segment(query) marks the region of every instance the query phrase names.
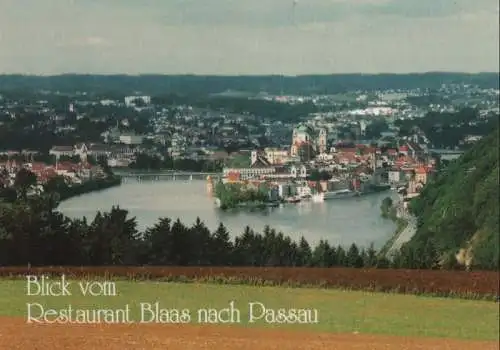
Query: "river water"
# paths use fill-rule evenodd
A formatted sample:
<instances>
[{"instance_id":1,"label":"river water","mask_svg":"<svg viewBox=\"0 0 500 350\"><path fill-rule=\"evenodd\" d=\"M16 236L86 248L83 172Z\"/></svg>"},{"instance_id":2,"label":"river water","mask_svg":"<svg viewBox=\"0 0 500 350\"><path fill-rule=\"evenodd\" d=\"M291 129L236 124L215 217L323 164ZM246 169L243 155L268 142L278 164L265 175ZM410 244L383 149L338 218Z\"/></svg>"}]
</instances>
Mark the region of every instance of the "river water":
<instances>
[{"instance_id":1,"label":"river water","mask_svg":"<svg viewBox=\"0 0 500 350\"><path fill-rule=\"evenodd\" d=\"M59 211L72 218L81 218L85 216L89 220L93 219L97 211L109 211L114 204L128 210L130 216L136 217L139 231L154 225L160 217L179 218L183 223L191 225L198 216L213 231L222 221L233 237L241 234L247 225L259 232L267 225L297 240L303 235L311 244L315 244L321 239L325 239L334 244L348 245L354 243L365 247L372 243L377 247L381 247L395 231L395 223L381 217L380 204L384 197L393 195L389 192L368 195L364 197L329 200L322 203L303 202L296 204L286 204L281 207L252 212L247 211L223 212L215 207L213 198L207 194L206 181L184 181L128 182L118 187L111 188L100 192L95 192L72 198L60 204Z\"/></svg>"}]
</instances>

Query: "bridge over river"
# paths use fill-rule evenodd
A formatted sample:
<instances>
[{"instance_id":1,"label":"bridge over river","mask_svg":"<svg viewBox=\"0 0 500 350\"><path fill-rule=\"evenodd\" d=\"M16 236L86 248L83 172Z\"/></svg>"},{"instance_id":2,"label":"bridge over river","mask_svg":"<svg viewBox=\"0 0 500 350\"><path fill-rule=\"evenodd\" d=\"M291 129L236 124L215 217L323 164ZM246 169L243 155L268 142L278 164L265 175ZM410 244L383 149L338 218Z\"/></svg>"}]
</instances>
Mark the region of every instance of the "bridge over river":
<instances>
[{"instance_id":1,"label":"bridge over river","mask_svg":"<svg viewBox=\"0 0 500 350\"><path fill-rule=\"evenodd\" d=\"M146 181L179 181L206 180L209 175L213 178L218 178L222 177L222 173L200 172L125 172L115 171L115 175L121 176L123 182L132 181L139 181L137 182Z\"/></svg>"},{"instance_id":2,"label":"bridge over river","mask_svg":"<svg viewBox=\"0 0 500 350\"><path fill-rule=\"evenodd\" d=\"M441 159L450 161L458 158L463 154L466 152L462 150L456 150L436 149L429 149L429 151L432 155L432 153L438 154L441 158Z\"/></svg>"}]
</instances>

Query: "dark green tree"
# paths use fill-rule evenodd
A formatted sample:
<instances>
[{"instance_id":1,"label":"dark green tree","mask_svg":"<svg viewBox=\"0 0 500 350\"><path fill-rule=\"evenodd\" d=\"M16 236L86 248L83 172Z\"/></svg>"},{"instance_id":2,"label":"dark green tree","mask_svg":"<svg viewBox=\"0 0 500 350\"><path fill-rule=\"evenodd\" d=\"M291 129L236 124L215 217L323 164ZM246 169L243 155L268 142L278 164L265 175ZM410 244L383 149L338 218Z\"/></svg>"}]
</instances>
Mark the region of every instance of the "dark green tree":
<instances>
[{"instance_id":1,"label":"dark green tree","mask_svg":"<svg viewBox=\"0 0 500 350\"><path fill-rule=\"evenodd\" d=\"M232 261L232 251L233 249L228 230L226 228L221 222L216 231L212 235L212 243L211 252L213 256L212 260L215 265L218 266L230 265Z\"/></svg>"},{"instance_id":2,"label":"dark green tree","mask_svg":"<svg viewBox=\"0 0 500 350\"><path fill-rule=\"evenodd\" d=\"M26 200L27 196L27 191L29 189L37 184L37 178L35 174L29 170L23 168L17 172L15 178L14 182L14 186L17 192L20 199Z\"/></svg>"},{"instance_id":3,"label":"dark green tree","mask_svg":"<svg viewBox=\"0 0 500 350\"><path fill-rule=\"evenodd\" d=\"M359 248L353 243L349 248L348 252L347 253L347 265L348 267L359 268L363 266L363 259L361 255L360 254Z\"/></svg>"},{"instance_id":4,"label":"dark green tree","mask_svg":"<svg viewBox=\"0 0 500 350\"><path fill-rule=\"evenodd\" d=\"M312 250L309 244L303 236L300 239L298 249L298 266L303 266L305 267L312 266L313 262L313 257Z\"/></svg>"},{"instance_id":5,"label":"dark green tree","mask_svg":"<svg viewBox=\"0 0 500 350\"><path fill-rule=\"evenodd\" d=\"M374 247L373 242L368 248L366 251L366 253L364 256L364 261L363 263L364 267L371 268L376 267L377 265L377 253Z\"/></svg>"}]
</instances>

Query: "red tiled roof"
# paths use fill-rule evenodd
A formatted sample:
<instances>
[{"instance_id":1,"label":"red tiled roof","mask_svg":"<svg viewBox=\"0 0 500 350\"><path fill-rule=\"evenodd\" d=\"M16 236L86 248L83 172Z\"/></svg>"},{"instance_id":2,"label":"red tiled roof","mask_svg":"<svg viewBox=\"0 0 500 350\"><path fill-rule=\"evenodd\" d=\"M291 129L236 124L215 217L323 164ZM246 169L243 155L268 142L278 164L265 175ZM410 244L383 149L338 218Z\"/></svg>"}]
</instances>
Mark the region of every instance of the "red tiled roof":
<instances>
[{"instance_id":1,"label":"red tiled roof","mask_svg":"<svg viewBox=\"0 0 500 350\"><path fill-rule=\"evenodd\" d=\"M54 168L46 168L40 173L51 176L56 176L57 174Z\"/></svg>"},{"instance_id":2,"label":"red tiled roof","mask_svg":"<svg viewBox=\"0 0 500 350\"><path fill-rule=\"evenodd\" d=\"M400 146L399 149L399 151L404 152L408 151L408 146L404 145L405 146Z\"/></svg>"},{"instance_id":3,"label":"red tiled roof","mask_svg":"<svg viewBox=\"0 0 500 350\"><path fill-rule=\"evenodd\" d=\"M31 170L33 171L38 170L42 170L46 168L47 166L48 165L42 162L35 162L31 164Z\"/></svg>"},{"instance_id":4,"label":"red tiled roof","mask_svg":"<svg viewBox=\"0 0 500 350\"><path fill-rule=\"evenodd\" d=\"M58 171L69 171L73 170L73 167L71 166L69 166L65 164L58 164L57 168L55 169Z\"/></svg>"},{"instance_id":5,"label":"red tiled roof","mask_svg":"<svg viewBox=\"0 0 500 350\"><path fill-rule=\"evenodd\" d=\"M227 175L228 180L231 181L236 181L240 180L240 173L238 172L229 172Z\"/></svg>"}]
</instances>

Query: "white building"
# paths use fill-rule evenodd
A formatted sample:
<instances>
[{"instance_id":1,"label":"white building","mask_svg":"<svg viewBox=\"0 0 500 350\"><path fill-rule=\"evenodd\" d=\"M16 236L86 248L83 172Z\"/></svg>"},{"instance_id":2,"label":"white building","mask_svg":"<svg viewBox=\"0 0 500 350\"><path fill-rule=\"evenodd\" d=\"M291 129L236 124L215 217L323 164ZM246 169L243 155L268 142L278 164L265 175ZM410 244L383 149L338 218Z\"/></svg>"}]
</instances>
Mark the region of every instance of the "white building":
<instances>
[{"instance_id":1,"label":"white building","mask_svg":"<svg viewBox=\"0 0 500 350\"><path fill-rule=\"evenodd\" d=\"M133 103L137 100L141 100L147 105L151 103L151 97L149 96L126 96L124 100L127 107L135 106L135 103Z\"/></svg>"},{"instance_id":2,"label":"white building","mask_svg":"<svg viewBox=\"0 0 500 350\"><path fill-rule=\"evenodd\" d=\"M88 148L86 144L84 143L79 143L74 146L74 154L79 156L82 161L86 161L88 152Z\"/></svg>"},{"instance_id":3,"label":"white building","mask_svg":"<svg viewBox=\"0 0 500 350\"><path fill-rule=\"evenodd\" d=\"M257 167L253 168L252 167L248 168L224 168L223 171L223 176L226 177L231 173L238 173L240 174L240 178L241 180L245 180L257 177L264 175L268 175L273 174L276 172L276 168L272 167Z\"/></svg>"},{"instance_id":4,"label":"white building","mask_svg":"<svg viewBox=\"0 0 500 350\"><path fill-rule=\"evenodd\" d=\"M98 144L91 144L88 148L88 154L94 157L98 158L105 157L109 157L111 154L111 150L109 146L108 145Z\"/></svg>"},{"instance_id":5,"label":"white building","mask_svg":"<svg viewBox=\"0 0 500 350\"><path fill-rule=\"evenodd\" d=\"M140 135L124 134L126 135L120 135L119 138L120 143L126 144L129 145L139 145L143 143L144 136Z\"/></svg>"},{"instance_id":6,"label":"white building","mask_svg":"<svg viewBox=\"0 0 500 350\"><path fill-rule=\"evenodd\" d=\"M393 169L395 170L390 170L388 173L388 181L391 183L397 183L405 179L405 173L397 169Z\"/></svg>"},{"instance_id":7,"label":"white building","mask_svg":"<svg viewBox=\"0 0 500 350\"><path fill-rule=\"evenodd\" d=\"M310 187L306 184L297 187L297 194L301 197L313 196L312 195L312 191Z\"/></svg>"},{"instance_id":8,"label":"white building","mask_svg":"<svg viewBox=\"0 0 500 350\"><path fill-rule=\"evenodd\" d=\"M276 148L265 148L264 153L266 158L269 162L269 163L274 165L283 164L289 159L289 152L286 150L284 150Z\"/></svg>"},{"instance_id":9,"label":"white building","mask_svg":"<svg viewBox=\"0 0 500 350\"><path fill-rule=\"evenodd\" d=\"M324 162L333 161L335 155L326 153L322 153L316 156L316 160Z\"/></svg>"},{"instance_id":10,"label":"white building","mask_svg":"<svg viewBox=\"0 0 500 350\"><path fill-rule=\"evenodd\" d=\"M302 165L300 167L296 167L295 164L293 167L292 165L290 172L292 177L295 178L305 178L308 176L308 172L306 166Z\"/></svg>"},{"instance_id":11,"label":"white building","mask_svg":"<svg viewBox=\"0 0 500 350\"><path fill-rule=\"evenodd\" d=\"M297 187L295 184L291 183L287 183L283 184L279 184L278 189L278 193L281 198L285 198L291 196L293 196L297 195Z\"/></svg>"},{"instance_id":12,"label":"white building","mask_svg":"<svg viewBox=\"0 0 500 350\"><path fill-rule=\"evenodd\" d=\"M108 159L107 162L108 166L113 167L126 167L130 165L131 161L130 159L124 159L110 158L112 159Z\"/></svg>"},{"instance_id":13,"label":"white building","mask_svg":"<svg viewBox=\"0 0 500 350\"><path fill-rule=\"evenodd\" d=\"M73 146L53 146L49 152L50 155L53 155L57 157L58 158L62 156L68 156L70 157L75 155L75 154Z\"/></svg>"},{"instance_id":14,"label":"white building","mask_svg":"<svg viewBox=\"0 0 500 350\"><path fill-rule=\"evenodd\" d=\"M101 105L106 106L116 105L116 101L108 99L104 99L106 100L101 100L100 103Z\"/></svg>"}]
</instances>

